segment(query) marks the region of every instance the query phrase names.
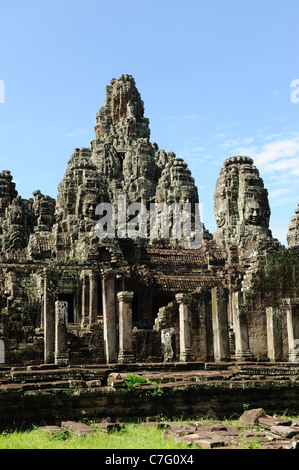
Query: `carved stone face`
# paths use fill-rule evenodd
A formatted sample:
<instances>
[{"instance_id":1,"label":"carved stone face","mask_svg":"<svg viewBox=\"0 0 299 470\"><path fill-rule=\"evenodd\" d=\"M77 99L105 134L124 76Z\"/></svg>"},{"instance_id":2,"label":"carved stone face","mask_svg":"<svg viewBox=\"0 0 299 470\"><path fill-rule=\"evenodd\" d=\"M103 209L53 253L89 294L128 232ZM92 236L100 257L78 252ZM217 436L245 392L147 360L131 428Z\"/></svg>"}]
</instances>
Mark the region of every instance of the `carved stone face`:
<instances>
[{"instance_id":1,"label":"carved stone face","mask_svg":"<svg viewBox=\"0 0 299 470\"><path fill-rule=\"evenodd\" d=\"M96 204L93 198L91 197L85 197L82 206L82 212L83 218L93 219L95 218L95 214Z\"/></svg>"},{"instance_id":2,"label":"carved stone face","mask_svg":"<svg viewBox=\"0 0 299 470\"><path fill-rule=\"evenodd\" d=\"M219 196L215 198L215 204L214 208L215 216L215 220L218 228L220 228L224 226L227 220L226 204L225 193L221 190Z\"/></svg>"},{"instance_id":3,"label":"carved stone face","mask_svg":"<svg viewBox=\"0 0 299 470\"><path fill-rule=\"evenodd\" d=\"M220 211L216 213L215 218L218 229L219 228L223 226L225 226L224 225L226 221L226 212L224 211Z\"/></svg>"},{"instance_id":4,"label":"carved stone face","mask_svg":"<svg viewBox=\"0 0 299 470\"><path fill-rule=\"evenodd\" d=\"M245 222L248 224L252 225L257 226L261 224L262 217L262 213L260 205L255 201L250 201L245 204L244 217Z\"/></svg>"},{"instance_id":5,"label":"carved stone face","mask_svg":"<svg viewBox=\"0 0 299 470\"><path fill-rule=\"evenodd\" d=\"M11 210L11 224L13 224L22 225L24 222L24 215L22 207L18 205L13 204Z\"/></svg>"}]
</instances>

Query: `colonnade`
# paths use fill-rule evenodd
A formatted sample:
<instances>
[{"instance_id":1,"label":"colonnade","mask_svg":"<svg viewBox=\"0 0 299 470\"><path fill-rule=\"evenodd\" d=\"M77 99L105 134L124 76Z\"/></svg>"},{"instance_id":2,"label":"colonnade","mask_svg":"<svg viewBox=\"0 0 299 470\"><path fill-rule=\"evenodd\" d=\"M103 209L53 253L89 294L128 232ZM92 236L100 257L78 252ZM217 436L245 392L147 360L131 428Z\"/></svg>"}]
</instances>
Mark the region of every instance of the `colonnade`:
<instances>
[{"instance_id":1,"label":"colonnade","mask_svg":"<svg viewBox=\"0 0 299 470\"><path fill-rule=\"evenodd\" d=\"M103 313L103 325L104 357L106 363L126 363L135 362L133 351L132 328L132 304L134 292L123 290L117 293L115 288L116 273L110 272L103 277L93 271L82 271L82 277L81 306L82 310L81 321L81 328L89 327L97 323L99 286L101 281ZM241 291L232 292L228 301L228 291L221 287L213 287L211 291L211 311L214 361L229 361L231 357L228 302L230 305L234 339L234 356L236 361L243 361L251 359L250 342L246 309L243 303ZM68 364L67 341L67 301L58 301L58 284L48 271L44 271L44 278L43 318L44 334L44 363ZM268 307L266 311L267 337L267 354L270 361L282 361L282 315L286 314L289 362L299 362L299 299L294 299L283 299L281 308ZM179 329L180 361L193 361L192 296L185 293L176 293L175 299L179 307Z\"/></svg>"}]
</instances>

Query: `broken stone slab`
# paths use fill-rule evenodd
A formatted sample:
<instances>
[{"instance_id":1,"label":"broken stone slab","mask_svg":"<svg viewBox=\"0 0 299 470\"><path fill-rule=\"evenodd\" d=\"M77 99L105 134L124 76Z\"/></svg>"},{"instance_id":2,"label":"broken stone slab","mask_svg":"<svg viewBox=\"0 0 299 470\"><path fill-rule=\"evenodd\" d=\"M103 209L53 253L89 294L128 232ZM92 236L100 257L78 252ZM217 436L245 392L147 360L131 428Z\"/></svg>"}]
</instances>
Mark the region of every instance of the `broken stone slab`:
<instances>
[{"instance_id":1,"label":"broken stone slab","mask_svg":"<svg viewBox=\"0 0 299 470\"><path fill-rule=\"evenodd\" d=\"M199 446L202 449L210 449L220 447L225 447L225 442L222 440L203 439L193 440L193 445Z\"/></svg>"},{"instance_id":2,"label":"broken stone slab","mask_svg":"<svg viewBox=\"0 0 299 470\"><path fill-rule=\"evenodd\" d=\"M266 445L261 448L264 450L268 450L283 449L287 449L291 448L288 446L290 445L289 441L288 441L282 440L284 441L276 441L270 442Z\"/></svg>"},{"instance_id":3,"label":"broken stone slab","mask_svg":"<svg viewBox=\"0 0 299 470\"><path fill-rule=\"evenodd\" d=\"M86 381L87 387L90 388L101 387L102 385L101 380L95 379L96 380L92 380Z\"/></svg>"},{"instance_id":4,"label":"broken stone slab","mask_svg":"<svg viewBox=\"0 0 299 470\"><path fill-rule=\"evenodd\" d=\"M271 429L272 426L288 426L292 425L292 420L288 419L278 418L272 417L274 418L266 417L260 417L262 418L258 418L258 424L259 426L267 429Z\"/></svg>"},{"instance_id":5,"label":"broken stone slab","mask_svg":"<svg viewBox=\"0 0 299 470\"><path fill-rule=\"evenodd\" d=\"M65 430L58 426L52 425L53 426L49 425L45 426L42 426L38 428L41 431L46 433L51 434L53 435L58 433L65 432Z\"/></svg>"},{"instance_id":6,"label":"broken stone slab","mask_svg":"<svg viewBox=\"0 0 299 470\"><path fill-rule=\"evenodd\" d=\"M61 423L61 428L71 430L75 432L78 436L85 435L94 432L94 429L91 427L83 423L79 423L74 421L66 421Z\"/></svg>"},{"instance_id":7,"label":"broken stone slab","mask_svg":"<svg viewBox=\"0 0 299 470\"><path fill-rule=\"evenodd\" d=\"M285 438L291 438L299 434L299 427L295 428L295 427L288 426L284 426L278 425L280 426L272 426L270 430L272 433L277 434Z\"/></svg>"},{"instance_id":8,"label":"broken stone slab","mask_svg":"<svg viewBox=\"0 0 299 470\"><path fill-rule=\"evenodd\" d=\"M119 388L127 386L125 384L127 378L127 374L114 373L110 373L107 380L107 385L111 386L115 388Z\"/></svg>"},{"instance_id":9,"label":"broken stone slab","mask_svg":"<svg viewBox=\"0 0 299 470\"><path fill-rule=\"evenodd\" d=\"M266 415L265 411L261 408L257 408L257 409L248 410L243 413L240 418L240 422L250 426L258 423L259 418L264 417L266 417Z\"/></svg>"},{"instance_id":10,"label":"broken stone slab","mask_svg":"<svg viewBox=\"0 0 299 470\"><path fill-rule=\"evenodd\" d=\"M200 436L196 433L192 434L190 434L180 437L179 440L184 443L188 445L192 444L196 441L198 441L201 436Z\"/></svg>"},{"instance_id":11,"label":"broken stone slab","mask_svg":"<svg viewBox=\"0 0 299 470\"><path fill-rule=\"evenodd\" d=\"M228 428L225 426L217 425L213 426L213 425L211 426L202 426L197 429L200 431L211 432L211 433L215 432L224 431L228 431Z\"/></svg>"}]
</instances>

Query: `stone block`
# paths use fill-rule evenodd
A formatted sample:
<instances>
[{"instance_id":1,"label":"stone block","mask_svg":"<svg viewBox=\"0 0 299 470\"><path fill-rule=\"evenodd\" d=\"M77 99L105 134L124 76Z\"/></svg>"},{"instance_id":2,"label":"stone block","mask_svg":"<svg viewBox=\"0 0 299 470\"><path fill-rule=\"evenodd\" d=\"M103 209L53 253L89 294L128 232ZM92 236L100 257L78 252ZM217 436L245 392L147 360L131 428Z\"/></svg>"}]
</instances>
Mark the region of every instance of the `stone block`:
<instances>
[{"instance_id":1,"label":"stone block","mask_svg":"<svg viewBox=\"0 0 299 470\"><path fill-rule=\"evenodd\" d=\"M292 424L292 420L280 418L274 418L264 417L260 417L259 419L258 417L258 422L259 426L260 426L267 429L271 429L272 426L289 426Z\"/></svg>"},{"instance_id":2,"label":"stone block","mask_svg":"<svg viewBox=\"0 0 299 470\"><path fill-rule=\"evenodd\" d=\"M241 422L247 425L253 425L257 423L258 423L258 419L261 417L265 417L266 415L265 411L261 408L257 408L257 409L248 410L243 413L240 418L240 422Z\"/></svg>"},{"instance_id":3,"label":"stone block","mask_svg":"<svg viewBox=\"0 0 299 470\"><path fill-rule=\"evenodd\" d=\"M91 427L83 423L79 423L74 421L66 421L61 423L61 428L70 430L74 432L79 436L88 434L94 432L94 429Z\"/></svg>"},{"instance_id":4,"label":"stone block","mask_svg":"<svg viewBox=\"0 0 299 470\"><path fill-rule=\"evenodd\" d=\"M198 446L202 449L210 449L220 447L225 447L225 442L222 440L203 439L193 440L193 445L197 445Z\"/></svg>"},{"instance_id":5,"label":"stone block","mask_svg":"<svg viewBox=\"0 0 299 470\"><path fill-rule=\"evenodd\" d=\"M61 428L61 427L52 425L54 426L42 426L38 428L41 431L50 434L55 434L63 432L67 431L66 430Z\"/></svg>"},{"instance_id":6,"label":"stone block","mask_svg":"<svg viewBox=\"0 0 299 470\"><path fill-rule=\"evenodd\" d=\"M275 434L277 434L285 438L291 438L299 434L299 426L298 428L291 426L283 426L279 425L281 426L272 426L270 430L272 432Z\"/></svg>"}]
</instances>

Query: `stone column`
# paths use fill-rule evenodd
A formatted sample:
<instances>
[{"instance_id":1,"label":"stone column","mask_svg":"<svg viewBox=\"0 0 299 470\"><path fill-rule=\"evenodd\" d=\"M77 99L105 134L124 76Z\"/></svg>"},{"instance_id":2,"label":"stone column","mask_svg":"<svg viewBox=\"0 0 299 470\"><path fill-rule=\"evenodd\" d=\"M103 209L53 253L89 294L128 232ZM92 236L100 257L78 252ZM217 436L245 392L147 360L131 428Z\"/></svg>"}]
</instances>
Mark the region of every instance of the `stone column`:
<instances>
[{"instance_id":1,"label":"stone column","mask_svg":"<svg viewBox=\"0 0 299 470\"><path fill-rule=\"evenodd\" d=\"M92 271L89 275L89 324L92 325L97 323L98 307L98 276L96 272Z\"/></svg>"},{"instance_id":2,"label":"stone column","mask_svg":"<svg viewBox=\"0 0 299 470\"><path fill-rule=\"evenodd\" d=\"M56 301L55 304L55 364L62 366L68 366L68 358L67 335L67 330L68 308L68 301Z\"/></svg>"},{"instance_id":3,"label":"stone column","mask_svg":"<svg viewBox=\"0 0 299 470\"><path fill-rule=\"evenodd\" d=\"M288 336L289 358L289 362L299 362L299 298L295 298L291 299L283 299L283 303L285 307L287 318L287 332Z\"/></svg>"},{"instance_id":4,"label":"stone column","mask_svg":"<svg viewBox=\"0 0 299 470\"><path fill-rule=\"evenodd\" d=\"M118 363L130 363L135 362L135 358L133 353L132 342L132 303L134 292L122 291L117 294L119 305L119 346Z\"/></svg>"},{"instance_id":5,"label":"stone column","mask_svg":"<svg viewBox=\"0 0 299 470\"><path fill-rule=\"evenodd\" d=\"M116 325L116 316L115 293L115 273L109 273L102 281L103 310L103 320L104 352L106 363L112 363L117 362L117 348Z\"/></svg>"},{"instance_id":6,"label":"stone column","mask_svg":"<svg viewBox=\"0 0 299 470\"><path fill-rule=\"evenodd\" d=\"M44 271L44 363L54 363L55 339L55 302L58 297L58 289L57 284L54 273L49 271Z\"/></svg>"},{"instance_id":7,"label":"stone column","mask_svg":"<svg viewBox=\"0 0 299 470\"><path fill-rule=\"evenodd\" d=\"M282 316L281 309L270 307L266 307L267 331L267 342L268 356L269 360L274 362L282 360Z\"/></svg>"},{"instance_id":8,"label":"stone column","mask_svg":"<svg viewBox=\"0 0 299 470\"><path fill-rule=\"evenodd\" d=\"M191 313L190 310L191 298L189 294L180 293L175 295L175 299L179 305L179 319L180 341L180 361L191 361L193 356L192 337Z\"/></svg>"},{"instance_id":9,"label":"stone column","mask_svg":"<svg viewBox=\"0 0 299 470\"><path fill-rule=\"evenodd\" d=\"M213 333L214 353L214 357L215 361L226 361L230 359L229 338L228 320L227 311L227 298L226 293L224 289L220 287L214 287L211 292L212 296L212 317Z\"/></svg>"},{"instance_id":10,"label":"stone column","mask_svg":"<svg viewBox=\"0 0 299 470\"><path fill-rule=\"evenodd\" d=\"M90 303L89 294L89 277L87 276L85 271L83 271L82 274L82 287L81 306L82 312L81 325L82 327L86 326L89 322L89 301Z\"/></svg>"},{"instance_id":11,"label":"stone column","mask_svg":"<svg viewBox=\"0 0 299 470\"><path fill-rule=\"evenodd\" d=\"M233 292L231 296L232 315L234 332L235 334L235 355L236 359L242 361L246 360L251 359L252 355L249 348L249 343L248 328L246 307L243 305L242 301L241 292Z\"/></svg>"}]
</instances>

